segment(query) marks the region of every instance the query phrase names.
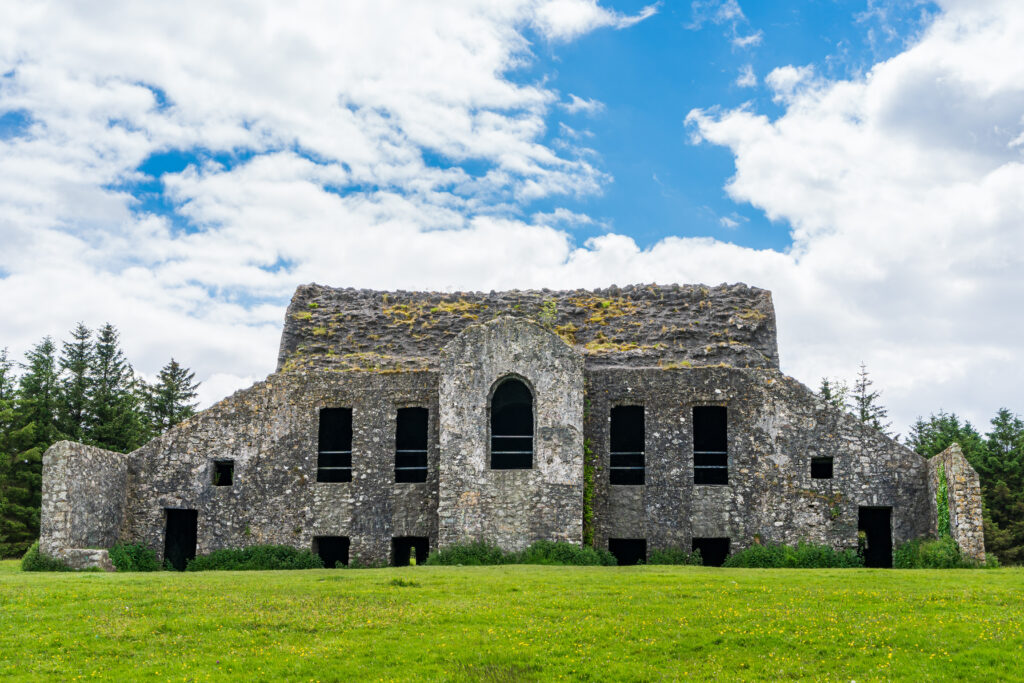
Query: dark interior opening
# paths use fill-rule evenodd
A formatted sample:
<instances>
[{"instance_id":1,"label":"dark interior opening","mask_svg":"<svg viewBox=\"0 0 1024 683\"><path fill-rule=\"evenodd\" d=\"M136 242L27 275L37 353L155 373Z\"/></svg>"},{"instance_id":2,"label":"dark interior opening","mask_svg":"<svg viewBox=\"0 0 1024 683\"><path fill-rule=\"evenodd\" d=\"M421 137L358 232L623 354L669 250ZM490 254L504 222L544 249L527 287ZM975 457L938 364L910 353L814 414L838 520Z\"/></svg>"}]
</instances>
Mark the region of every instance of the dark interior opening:
<instances>
[{"instance_id":1,"label":"dark interior opening","mask_svg":"<svg viewBox=\"0 0 1024 683\"><path fill-rule=\"evenodd\" d=\"M325 568L333 569L340 565L345 566L349 565L349 555L350 541L348 537L340 536L319 536L313 538L313 552L319 556L323 562Z\"/></svg>"},{"instance_id":2,"label":"dark interior opening","mask_svg":"<svg viewBox=\"0 0 1024 683\"><path fill-rule=\"evenodd\" d=\"M166 509L166 522L164 555L165 561L169 561L173 568L179 571L184 571L189 561L195 558L197 543L197 526L198 514L197 510L177 509Z\"/></svg>"},{"instance_id":3,"label":"dark interior opening","mask_svg":"<svg viewBox=\"0 0 1024 683\"><path fill-rule=\"evenodd\" d=\"M412 550L415 549L415 557L417 565L421 565L426 562L429 552L429 538L425 537L417 537L405 536L392 538L392 566L400 567L409 565L409 561L412 554Z\"/></svg>"},{"instance_id":4,"label":"dark interior opening","mask_svg":"<svg viewBox=\"0 0 1024 683\"><path fill-rule=\"evenodd\" d=\"M727 407L721 406L694 406L693 411L694 477L694 483L702 485L728 485Z\"/></svg>"},{"instance_id":5,"label":"dark interior opening","mask_svg":"<svg viewBox=\"0 0 1024 683\"><path fill-rule=\"evenodd\" d=\"M618 565L623 566L640 564L646 562L647 550L647 543L646 539L618 539L610 538L608 542L609 546L609 551L616 559Z\"/></svg>"},{"instance_id":6,"label":"dark interior opening","mask_svg":"<svg viewBox=\"0 0 1024 683\"><path fill-rule=\"evenodd\" d=\"M883 568L892 568L892 554L891 507L859 507L858 512L858 531L862 531L867 535L862 550L866 567Z\"/></svg>"},{"instance_id":7,"label":"dark interior opening","mask_svg":"<svg viewBox=\"0 0 1024 683\"><path fill-rule=\"evenodd\" d=\"M692 550L696 551L700 550L703 566L714 566L718 567L722 566L729 555L730 549L730 538L692 538Z\"/></svg>"},{"instance_id":8,"label":"dark interior opening","mask_svg":"<svg viewBox=\"0 0 1024 683\"><path fill-rule=\"evenodd\" d=\"M396 431L395 482L408 483L426 482L427 476L428 435L429 409L418 407L402 408L397 411Z\"/></svg>"},{"instance_id":9,"label":"dark interior opening","mask_svg":"<svg viewBox=\"0 0 1024 683\"><path fill-rule=\"evenodd\" d=\"M352 408L322 408L320 411L319 422L317 481L327 483L350 482L352 475Z\"/></svg>"},{"instance_id":10,"label":"dark interior opening","mask_svg":"<svg viewBox=\"0 0 1024 683\"><path fill-rule=\"evenodd\" d=\"M234 460L218 460L213 462L213 478L212 483L216 486L233 486L233 478Z\"/></svg>"},{"instance_id":11,"label":"dark interior opening","mask_svg":"<svg viewBox=\"0 0 1024 683\"><path fill-rule=\"evenodd\" d=\"M811 476L815 479L833 479L833 456L824 456L822 457L814 457L811 461Z\"/></svg>"},{"instance_id":12,"label":"dark interior opening","mask_svg":"<svg viewBox=\"0 0 1024 683\"><path fill-rule=\"evenodd\" d=\"M611 409L609 438L610 444L610 485L643 485L645 481L645 415L643 406L618 406Z\"/></svg>"},{"instance_id":13,"label":"dark interior opening","mask_svg":"<svg viewBox=\"0 0 1024 683\"><path fill-rule=\"evenodd\" d=\"M533 454L533 399L529 388L520 380L512 378L500 384L494 392L491 408L491 469L531 469Z\"/></svg>"}]
</instances>

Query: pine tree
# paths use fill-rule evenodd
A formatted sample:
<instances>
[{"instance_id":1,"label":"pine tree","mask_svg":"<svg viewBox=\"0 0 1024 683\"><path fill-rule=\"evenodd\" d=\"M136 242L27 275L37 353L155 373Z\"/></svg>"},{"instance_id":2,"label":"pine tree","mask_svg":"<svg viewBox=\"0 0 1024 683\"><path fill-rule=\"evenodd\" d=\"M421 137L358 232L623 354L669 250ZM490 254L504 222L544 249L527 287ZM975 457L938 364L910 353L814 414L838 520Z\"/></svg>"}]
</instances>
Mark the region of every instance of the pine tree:
<instances>
[{"instance_id":1,"label":"pine tree","mask_svg":"<svg viewBox=\"0 0 1024 683\"><path fill-rule=\"evenodd\" d=\"M64 342L59 362L61 372L62 403L58 423L61 430L70 440L83 442L88 425L88 415L87 411L90 388L90 369L93 359L92 331L80 321L72 332L72 342Z\"/></svg>"},{"instance_id":2,"label":"pine tree","mask_svg":"<svg viewBox=\"0 0 1024 683\"><path fill-rule=\"evenodd\" d=\"M120 347L119 334L114 326L107 322L98 332L89 374L89 388L87 406L89 428L86 433L88 443L107 449L128 453L141 445L149 438L149 432L142 413L142 392L133 370Z\"/></svg>"},{"instance_id":3,"label":"pine tree","mask_svg":"<svg viewBox=\"0 0 1024 683\"><path fill-rule=\"evenodd\" d=\"M968 420L962 423L956 413L947 413L941 411L937 414L932 414L927 421L919 417L912 427L906 441L907 446L922 455L929 458L943 451L954 443L959 444L966 458L977 468L979 463L985 458L986 446L983 438Z\"/></svg>"},{"instance_id":4,"label":"pine tree","mask_svg":"<svg viewBox=\"0 0 1024 683\"><path fill-rule=\"evenodd\" d=\"M172 358L168 364L160 371L158 381L149 387L147 394L147 410L153 429L156 433L161 433L195 414L197 389L199 384L194 382L195 375Z\"/></svg>"},{"instance_id":5,"label":"pine tree","mask_svg":"<svg viewBox=\"0 0 1024 683\"><path fill-rule=\"evenodd\" d=\"M7 401L0 427L3 434L0 452L4 452L2 504L0 512L0 552L9 555L21 554L39 536L39 512L41 501L42 453L61 436L55 420L60 399L55 346L51 338L46 337L28 352L14 402Z\"/></svg>"},{"instance_id":6,"label":"pine tree","mask_svg":"<svg viewBox=\"0 0 1024 683\"><path fill-rule=\"evenodd\" d=\"M891 436L890 430L893 423L886 421L887 411L879 402L881 392L870 390L873 383L866 368L866 364L862 362L853 390L852 403L854 414L861 422L874 428L887 436Z\"/></svg>"},{"instance_id":7,"label":"pine tree","mask_svg":"<svg viewBox=\"0 0 1024 683\"><path fill-rule=\"evenodd\" d=\"M840 380L831 380L826 377L822 377L818 393L827 403L839 410L844 411L848 410L847 404L849 393L849 388L847 384Z\"/></svg>"}]
</instances>

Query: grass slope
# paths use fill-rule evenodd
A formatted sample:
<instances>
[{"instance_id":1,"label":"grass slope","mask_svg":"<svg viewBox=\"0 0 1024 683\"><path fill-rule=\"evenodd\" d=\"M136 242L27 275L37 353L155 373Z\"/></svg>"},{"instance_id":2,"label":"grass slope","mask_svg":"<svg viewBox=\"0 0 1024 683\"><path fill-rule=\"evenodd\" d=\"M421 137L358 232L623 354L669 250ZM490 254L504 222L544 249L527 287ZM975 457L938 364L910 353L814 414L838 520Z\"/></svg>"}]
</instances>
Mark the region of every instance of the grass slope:
<instances>
[{"instance_id":1,"label":"grass slope","mask_svg":"<svg viewBox=\"0 0 1024 683\"><path fill-rule=\"evenodd\" d=\"M31 574L18 572L16 562L0 562L0 679L93 678L132 680L315 680L390 679L521 680L544 679L645 680L682 678L864 680L899 678L992 680L1024 677L1024 571L1017 569L986 571L788 570L729 570L687 567L422 567L398 569L128 574Z\"/></svg>"}]
</instances>

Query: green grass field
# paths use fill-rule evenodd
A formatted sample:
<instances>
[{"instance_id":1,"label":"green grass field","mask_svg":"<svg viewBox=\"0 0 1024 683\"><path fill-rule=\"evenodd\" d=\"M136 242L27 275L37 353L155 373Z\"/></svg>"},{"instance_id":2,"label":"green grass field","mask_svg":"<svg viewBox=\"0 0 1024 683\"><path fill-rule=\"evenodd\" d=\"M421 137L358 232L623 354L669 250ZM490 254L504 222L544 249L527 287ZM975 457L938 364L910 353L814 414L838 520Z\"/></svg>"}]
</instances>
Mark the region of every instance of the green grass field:
<instances>
[{"instance_id":1,"label":"green grass field","mask_svg":"<svg viewBox=\"0 0 1024 683\"><path fill-rule=\"evenodd\" d=\"M0 679L244 680L405 680L417 678L448 680L655 680L688 678L857 680L914 679L1004 680L1024 677L1024 570L903 571L887 570L731 570L685 567L421 567L397 569L127 574L33 574L20 572L15 561L0 563Z\"/></svg>"}]
</instances>

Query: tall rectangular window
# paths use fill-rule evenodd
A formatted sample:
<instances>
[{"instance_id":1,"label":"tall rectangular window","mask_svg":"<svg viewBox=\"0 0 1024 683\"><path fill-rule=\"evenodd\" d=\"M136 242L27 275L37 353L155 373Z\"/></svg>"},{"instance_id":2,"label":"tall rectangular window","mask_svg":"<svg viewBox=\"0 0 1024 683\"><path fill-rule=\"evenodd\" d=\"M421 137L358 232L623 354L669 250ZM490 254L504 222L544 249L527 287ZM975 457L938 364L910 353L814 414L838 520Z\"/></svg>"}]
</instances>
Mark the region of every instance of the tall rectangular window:
<instances>
[{"instance_id":1,"label":"tall rectangular window","mask_svg":"<svg viewBox=\"0 0 1024 683\"><path fill-rule=\"evenodd\" d=\"M350 482L352 478L352 408L324 408L320 410L318 452L317 481L327 483Z\"/></svg>"},{"instance_id":2,"label":"tall rectangular window","mask_svg":"<svg viewBox=\"0 0 1024 683\"><path fill-rule=\"evenodd\" d=\"M694 406L693 412L694 483L701 485L728 485L727 420L727 408L723 406Z\"/></svg>"},{"instance_id":3,"label":"tall rectangular window","mask_svg":"<svg viewBox=\"0 0 1024 683\"><path fill-rule=\"evenodd\" d=\"M609 438L610 444L610 485L643 485L645 481L645 415L643 406L618 406L611 409Z\"/></svg>"},{"instance_id":4,"label":"tall rectangular window","mask_svg":"<svg viewBox=\"0 0 1024 683\"><path fill-rule=\"evenodd\" d=\"M395 482L404 483L426 482L427 477L428 433L428 408L401 408L397 412L396 431Z\"/></svg>"}]
</instances>

